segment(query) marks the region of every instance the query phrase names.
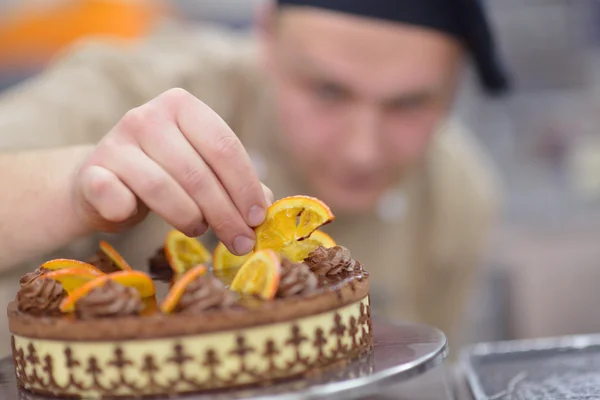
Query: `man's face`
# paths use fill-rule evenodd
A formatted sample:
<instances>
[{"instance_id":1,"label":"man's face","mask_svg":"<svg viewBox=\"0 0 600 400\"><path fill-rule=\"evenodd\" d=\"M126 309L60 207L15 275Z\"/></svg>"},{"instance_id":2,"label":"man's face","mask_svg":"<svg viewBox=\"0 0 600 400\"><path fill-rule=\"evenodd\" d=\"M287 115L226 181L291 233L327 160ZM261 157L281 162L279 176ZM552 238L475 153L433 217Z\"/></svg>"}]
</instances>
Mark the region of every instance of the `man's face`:
<instances>
[{"instance_id":1,"label":"man's face","mask_svg":"<svg viewBox=\"0 0 600 400\"><path fill-rule=\"evenodd\" d=\"M371 208L385 190L397 182L404 169L422 155L434 131L447 115L459 75L461 60L461 49L453 39L433 31L402 24L379 21L316 9L286 8L274 13L265 38L266 60L274 85L284 143L294 166L310 185L315 194L340 212L363 212Z\"/></svg>"}]
</instances>

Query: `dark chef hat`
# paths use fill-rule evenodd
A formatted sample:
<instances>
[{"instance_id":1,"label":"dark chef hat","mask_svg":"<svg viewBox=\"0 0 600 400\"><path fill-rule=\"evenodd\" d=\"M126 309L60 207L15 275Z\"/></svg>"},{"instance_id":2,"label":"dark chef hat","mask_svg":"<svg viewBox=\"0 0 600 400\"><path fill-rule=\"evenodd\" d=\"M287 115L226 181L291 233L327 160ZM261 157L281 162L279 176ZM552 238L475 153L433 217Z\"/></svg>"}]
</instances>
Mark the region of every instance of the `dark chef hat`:
<instances>
[{"instance_id":1,"label":"dark chef hat","mask_svg":"<svg viewBox=\"0 0 600 400\"><path fill-rule=\"evenodd\" d=\"M507 90L509 86L508 78L496 53L496 45L482 5L479 0L277 0L279 5L305 6L325 9L362 16L421 26L437 30L450 35L460 40L471 55L476 66L481 83L490 94L498 94Z\"/></svg>"}]
</instances>

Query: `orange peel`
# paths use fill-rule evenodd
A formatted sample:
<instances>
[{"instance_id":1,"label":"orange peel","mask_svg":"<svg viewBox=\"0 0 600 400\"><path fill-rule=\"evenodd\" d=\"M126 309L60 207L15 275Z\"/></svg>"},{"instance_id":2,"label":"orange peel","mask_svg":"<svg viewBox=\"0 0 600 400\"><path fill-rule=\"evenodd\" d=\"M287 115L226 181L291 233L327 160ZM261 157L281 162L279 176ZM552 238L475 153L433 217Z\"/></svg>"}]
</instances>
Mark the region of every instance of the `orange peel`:
<instances>
[{"instance_id":1,"label":"orange peel","mask_svg":"<svg viewBox=\"0 0 600 400\"><path fill-rule=\"evenodd\" d=\"M161 311L166 314L171 313L175 308L188 285L199 276L204 275L208 269L205 265L197 265L186 272L174 283L165 299L160 306Z\"/></svg>"},{"instance_id":2,"label":"orange peel","mask_svg":"<svg viewBox=\"0 0 600 400\"><path fill-rule=\"evenodd\" d=\"M118 251L111 245L107 242L101 239L99 246L103 253L107 255L118 268L122 270L134 270L126 261Z\"/></svg>"},{"instance_id":3,"label":"orange peel","mask_svg":"<svg viewBox=\"0 0 600 400\"><path fill-rule=\"evenodd\" d=\"M90 264L82 261L71 259L67 259L61 258L59 259L54 259L46 262L41 265L41 269L42 268L50 270L55 271L66 269L80 268L84 268L95 272L100 274L104 274L101 270Z\"/></svg>"}]
</instances>

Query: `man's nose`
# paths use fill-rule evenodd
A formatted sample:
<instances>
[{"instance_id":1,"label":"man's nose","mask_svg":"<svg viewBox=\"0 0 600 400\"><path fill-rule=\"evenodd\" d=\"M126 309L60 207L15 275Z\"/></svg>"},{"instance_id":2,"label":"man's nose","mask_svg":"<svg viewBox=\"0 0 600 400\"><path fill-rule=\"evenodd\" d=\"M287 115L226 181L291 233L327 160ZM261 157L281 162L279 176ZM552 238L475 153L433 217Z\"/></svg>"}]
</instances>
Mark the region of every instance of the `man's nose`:
<instances>
[{"instance_id":1,"label":"man's nose","mask_svg":"<svg viewBox=\"0 0 600 400\"><path fill-rule=\"evenodd\" d=\"M362 107L355 112L352 118L352 125L349 129L349 135L347 135L346 152L349 159L355 164L368 166L375 163L379 157L378 142L378 133L380 125L380 117L376 109L369 107Z\"/></svg>"}]
</instances>

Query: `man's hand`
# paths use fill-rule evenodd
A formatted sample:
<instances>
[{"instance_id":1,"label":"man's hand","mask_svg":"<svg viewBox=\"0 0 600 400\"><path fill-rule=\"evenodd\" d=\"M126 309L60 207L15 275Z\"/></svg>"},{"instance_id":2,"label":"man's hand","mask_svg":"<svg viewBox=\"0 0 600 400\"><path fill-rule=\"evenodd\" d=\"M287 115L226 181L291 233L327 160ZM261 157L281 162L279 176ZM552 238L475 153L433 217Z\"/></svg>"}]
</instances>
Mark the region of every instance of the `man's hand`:
<instances>
[{"instance_id":1,"label":"man's hand","mask_svg":"<svg viewBox=\"0 0 600 400\"><path fill-rule=\"evenodd\" d=\"M222 242L235 254L241 255L250 251L256 242L253 228L264 220L266 209L273 200L271 191L259 181L248 155L240 141L223 120L209 107L183 89L172 89L143 105L128 112L121 120L101 141L78 171L74 187L75 208L86 223L95 230L116 231L141 221L150 209L188 236L201 236L210 226Z\"/></svg>"}]
</instances>

